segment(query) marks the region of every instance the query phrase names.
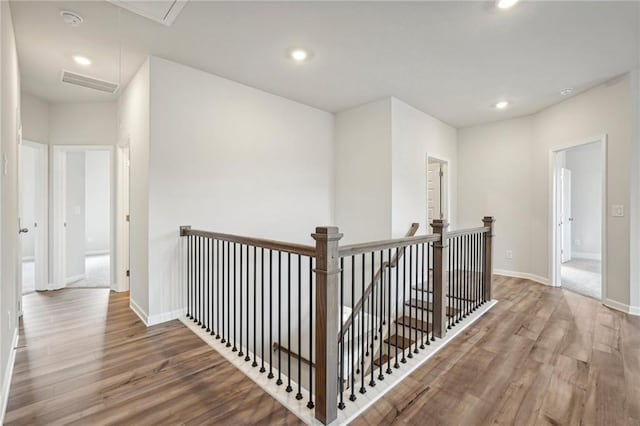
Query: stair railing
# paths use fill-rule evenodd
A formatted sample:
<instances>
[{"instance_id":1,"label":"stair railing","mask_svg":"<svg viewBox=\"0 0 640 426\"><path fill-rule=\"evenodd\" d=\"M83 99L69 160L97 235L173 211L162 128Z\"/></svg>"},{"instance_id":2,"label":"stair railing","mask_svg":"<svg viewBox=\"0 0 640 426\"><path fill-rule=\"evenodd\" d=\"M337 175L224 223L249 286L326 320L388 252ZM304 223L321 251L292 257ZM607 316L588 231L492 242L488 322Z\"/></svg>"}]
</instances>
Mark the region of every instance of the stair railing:
<instances>
[{"instance_id":1,"label":"stair railing","mask_svg":"<svg viewBox=\"0 0 640 426\"><path fill-rule=\"evenodd\" d=\"M311 246L192 229L188 226L181 227L185 287L186 317L210 336L220 350L230 351L290 393L295 392L296 400L303 400L319 422L329 424L337 418L338 410L346 407L345 392L349 401L356 401L357 393L364 393L436 339L444 337L446 332L491 298L493 217L485 217L481 228L448 232L446 220L433 220L433 234L415 236L416 223L404 238L343 246L339 246L340 233L337 227L318 227L314 233L315 247Z\"/></svg>"}]
</instances>

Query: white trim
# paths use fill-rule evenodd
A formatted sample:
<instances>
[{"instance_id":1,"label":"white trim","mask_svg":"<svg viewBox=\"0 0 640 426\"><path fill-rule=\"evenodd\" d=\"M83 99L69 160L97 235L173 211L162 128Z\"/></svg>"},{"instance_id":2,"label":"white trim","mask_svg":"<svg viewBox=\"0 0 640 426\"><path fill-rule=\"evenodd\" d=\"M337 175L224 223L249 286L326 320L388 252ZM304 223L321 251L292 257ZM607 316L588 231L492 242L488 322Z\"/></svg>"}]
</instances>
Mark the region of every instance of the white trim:
<instances>
[{"instance_id":1,"label":"white trim","mask_svg":"<svg viewBox=\"0 0 640 426\"><path fill-rule=\"evenodd\" d=\"M85 257L99 256L108 255L110 254L110 252L107 248L106 250L98 250L86 251L85 253Z\"/></svg>"},{"instance_id":2,"label":"white trim","mask_svg":"<svg viewBox=\"0 0 640 426\"><path fill-rule=\"evenodd\" d=\"M6 412L10 388L11 381L15 363L16 354L19 338L18 330L17 326L14 330L14 334L12 340L12 346L5 370L5 375L3 379L2 386L2 410L0 414L0 424L4 424L4 419Z\"/></svg>"},{"instance_id":3,"label":"white trim","mask_svg":"<svg viewBox=\"0 0 640 426\"><path fill-rule=\"evenodd\" d=\"M552 286L561 287L560 261L560 257L556 250L557 246L557 234L556 189L557 180L555 175L556 165L556 154L573 148L593 143L600 143L602 167L601 196L602 203L601 236L601 302L607 301L607 231L608 209L608 189L607 185L608 165L608 134L602 134L593 137L569 143L553 148L549 152L549 200L548 198L550 208L549 215L549 270L550 282Z\"/></svg>"},{"instance_id":4,"label":"white trim","mask_svg":"<svg viewBox=\"0 0 640 426\"><path fill-rule=\"evenodd\" d=\"M186 309L178 309L176 310L148 316L147 325L150 326L155 325L169 321L181 318L186 314Z\"/></svg>"},{"instance_id":5,"label":"white trim","mask_svg":"<svg viewBox=\"0 0 640 426\"><path fill-rule=\"evenodd\" d=\"M579 259L596 260L601 261L602 257L600 253L596 253L582 252L573 251L573 255L572 258L575 259Z\"/></svg>"},{"instance_id":6,"label":"white trim","mask_svg":"<svg viewBox=\"0 0 640 426\"><path fill-rule=\"evenodd\" d=\"M147 327L149 326L147 318L148 316L140 306L130 297L129 299L130 303L129 307L142 321Z\"/></svg>"},{"instance_id":7,"label":"white trim","mask_svg":"<svg viewBox=\"0 0 640 426\"><path fill-rule=\"evenodd\" d=\"M375 388L368 388L367 394L359 394L356 401L348 401L345 410L338 410L338 418L330 425L339 425L348 424L383 397L388 392L431 358L457 336L462 333L496 304L497 300L492 300L472 313L457 326L447 332L445 337L432 342L426 349L415 355L404 364L400 374L387 375L384 381L378 381ZM311 425L321 425L314 417L314 410L306 407L307 399L295 400L295 392L285 393L282 387L277 387L274 381L268 379L266 374L260 373L258 368L248 368L244 359L230 350L191 320L181 315L180 321L222 356L305 423ZM292 380L292 385L295 389L298 385ZM256 360L259 364L262 360L256 356ZM277 369L273 368L274 374L277 374ZM284 381L287 375L282 374Z\"/></svg>"},{"instance_id":8,"label":"white trim","mask_svg":"<svg viewBox=\"0 0 640 426\"><path fill-rule=\"evenodd\" d=\"M493 274L498 275L516 278L527 279L548 286L552 286L548 278L543 277L533 274L507 270L499 269L494 269Z\"/></svg>"},{"instance_id":9,"label":"white trim","mask_svg":"<svg viewBox=\"0 0 640 426\"><path fill-rule=\"evenodd\" d=\"M640 316L640 306L631 306L611 299L607 299L603 302L604 305L619 311L632 315L636 316Z\"/></svg>"},{"instance_id":10,"label":"white trim","mask_svg":"<svg viewBox=\"0 0 640 426\"><path fill-rule=\"evenodd\" d=\"M72 276L65 278L65 285L71 284L84 279L86 278L86 274L77 274L79 275Z\"/></svg>"}]
</instances>

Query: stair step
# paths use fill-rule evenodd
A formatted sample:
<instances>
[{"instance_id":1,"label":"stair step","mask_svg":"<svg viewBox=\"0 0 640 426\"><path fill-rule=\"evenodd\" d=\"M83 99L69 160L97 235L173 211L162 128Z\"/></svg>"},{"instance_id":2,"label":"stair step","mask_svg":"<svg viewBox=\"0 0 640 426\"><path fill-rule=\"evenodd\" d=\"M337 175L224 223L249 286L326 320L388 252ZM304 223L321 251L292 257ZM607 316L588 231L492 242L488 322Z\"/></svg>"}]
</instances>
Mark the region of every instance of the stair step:
<instances>
[{"instance_id":1,"label":"stair step","mask_svg":"<svg viewBox=\"0 0 640 426\"><path fill-rule=\"evenodd\" d=\"M423 289L419 287L414 286L413 285L412 290L423 292L426 294L431 294L434 292L431 290L429 290L425 288L423 291ZM454 295L451 295L450 298L456 300L462 300L468 302L472 302L475 300L474 299L463 297L454 297Z\"/></svg>"},{"instance_id":2,"label":"stair step","mask_svg":"<svg viewBox=\"0 0 640 426\"><path fill-rule=\"evenodd\" d=\"M431 323L427 321L422 321L418 319L414 318L410 318L407 316L398 319L398 324L409 327L413 329L416 329L422 332L431 331L433 327Z\"/></svg>"},{"instance_id":3,"label":"stair step","mask_svg":"<svg viewBox=\"0 0 640 426\"><path fill-rule=\"evenodd\" d=\"M433 307L432 303L426 301L422 301L417 299L412 299L404 304L411 307L425 310L429 312L433 312ZM459 310L454 307L449 306L447 309L447 316L454 316L458 314Z\"/></svg>"},{"instance_id":4,"label":"stair step","mask_svg":"<svg viewBox=\"0 0 640 426\"><path fill-rule=\"evenodd\" d=\"M394 335L385 340L385 343L389 343L394 346L396 346L400 349L404 349L410 347L413 342L413 341L408 338L396 335Z\"/></svg>"},{"instance_id":5,"label":"stair step","mask_svg":"<svg viewBox=\"0 0 640 426\"><path fill-rule=\"evenodd\" d=\"M382 363L383 365L387 363L389 359L389 357L387 354L383 354L381 358L377 358L374 362L375 367L379 367Z\"/></svg>"}]
</instances>

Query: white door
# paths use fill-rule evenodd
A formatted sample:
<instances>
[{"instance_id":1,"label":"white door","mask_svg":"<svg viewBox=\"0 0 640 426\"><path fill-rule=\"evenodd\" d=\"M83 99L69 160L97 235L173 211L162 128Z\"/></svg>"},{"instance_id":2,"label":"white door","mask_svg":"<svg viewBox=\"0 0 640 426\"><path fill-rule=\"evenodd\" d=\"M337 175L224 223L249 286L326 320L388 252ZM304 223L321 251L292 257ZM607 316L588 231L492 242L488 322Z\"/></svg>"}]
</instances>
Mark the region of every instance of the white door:
<instances>
[{"instance_id":1,"label":"white door","mask_svg":"<svg viewBox=\"0 0 640 426\"><path fill-rule=\"evenodd\" d=\"M571 170L562 167L561 172L561 215L560 219L561 231L561 262L564 263L570 261L572 257L571 243L572 241L572 223L573 219L571 209Z\"/></svg>"}]
</instances>

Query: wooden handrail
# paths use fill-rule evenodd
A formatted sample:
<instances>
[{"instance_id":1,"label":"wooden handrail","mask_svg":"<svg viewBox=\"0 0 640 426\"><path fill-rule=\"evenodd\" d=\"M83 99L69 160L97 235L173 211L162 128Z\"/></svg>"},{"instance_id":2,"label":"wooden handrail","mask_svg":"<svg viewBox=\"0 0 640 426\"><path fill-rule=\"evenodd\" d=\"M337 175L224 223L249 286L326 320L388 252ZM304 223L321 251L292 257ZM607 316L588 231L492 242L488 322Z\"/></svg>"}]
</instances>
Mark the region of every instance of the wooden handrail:
<instances>
[{"instance_id":1,"label":"wooden handrail","mask_svg":"<svg viewBox=\"0 0 640 426\"><path fill-rule=\"evenodd\" d=\"M201 230L194 230L188 227L182 227L180 236L197 236L242 244L289 253L312 257L316 257L316 247L305 245L251 237L241 236Z\"/></svg>"},{"instance_id":2,"label":"wooden handrail","mask_svg":"<svg viewBox=\"0 0 640 426\"><path fill-rule=\"evenodd\" d=\"M447 232L447 237L450 238L459 236L464 235L466 235L478 233L489 232L491 228L487 227L479 227L477 228L473 228L458 230Z\"/></svg>"},{"instance_id":3,"label":"wooden handrail","mask_svg":"<svg viewBox=\"0 0 640 426\"><path fill-rule=\"evenodd\" d=\"M406 241L414 242L416 237L418 242L422 242L425 236L413 237L419 227L419 223L413 223L407 232L405 238L381 241L370 243L352 245L339 248L340 257L355 255L356 254L398 247L407 247ZM348 318L342 326L338 334L338 341L341 341L343 335L353 322L354 315L361 310L364 300L370 295L373 290L374 284L379 281L384 269L390 266L395 267L402 256L405 250L397 250L390 262L383 262L366 288L364 292L354 307ZM425 241L431 241L432 235L426 235L431 238Z\"/></svg>"},{"instance_id":4,"label":"wooden handrail","mask_svg":"<svg viewBox=\"0 0 640 426\"><path fill-rule=\"evenodd\" d=\"M417 244L432 242L437 241L438 237L434 234L430 234L418 236L409 235L410 231L414 233L417 229L418 224L412 224L412 227L405 237L393 239L347 245L339 247L339 253L340 257L346 257L353 256L358 254L367 253L395 248L399 248ZM416 229L413 229L415 225Z\"/></svg>"}]
</instances>

